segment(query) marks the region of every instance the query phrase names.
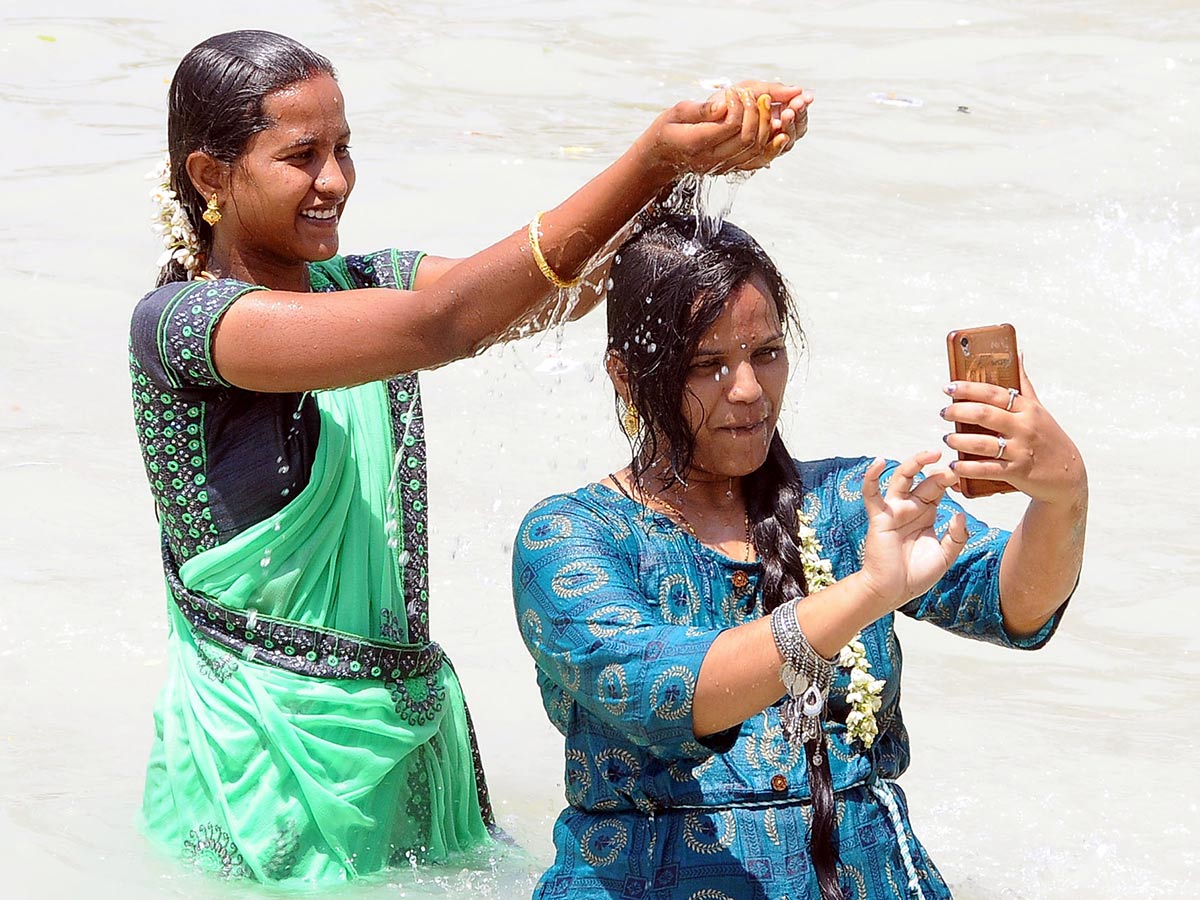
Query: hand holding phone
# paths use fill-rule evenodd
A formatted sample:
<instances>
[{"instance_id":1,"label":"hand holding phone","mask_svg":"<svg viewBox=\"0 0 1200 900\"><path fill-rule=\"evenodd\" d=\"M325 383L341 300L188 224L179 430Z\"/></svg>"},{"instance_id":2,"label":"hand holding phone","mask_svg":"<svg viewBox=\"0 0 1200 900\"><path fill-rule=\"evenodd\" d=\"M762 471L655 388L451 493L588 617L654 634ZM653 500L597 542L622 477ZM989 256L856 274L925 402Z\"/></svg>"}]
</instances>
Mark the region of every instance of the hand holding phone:
<instances>
[{"instance_id":1,"label":"hand holding phone","mask_svg":"<svg viewBox=\"0 0 1200 900\"><path fill-rule=\"evenodd\" d=\"M1014 327L1010 323L952 331L946 336L951 381L984 382L1015 391L1020 389L1019 359ZM1015 487L1007 482L972 478L960 478L958 487L964 496L971 498L1015 491ZM972 423L956 422L956 433L989 435L997 438L997 453L991 456L971 454L959 451L959 461L1003 459L1004 444L1001 437L991 430Z\"/></svg>"}]
</instances>

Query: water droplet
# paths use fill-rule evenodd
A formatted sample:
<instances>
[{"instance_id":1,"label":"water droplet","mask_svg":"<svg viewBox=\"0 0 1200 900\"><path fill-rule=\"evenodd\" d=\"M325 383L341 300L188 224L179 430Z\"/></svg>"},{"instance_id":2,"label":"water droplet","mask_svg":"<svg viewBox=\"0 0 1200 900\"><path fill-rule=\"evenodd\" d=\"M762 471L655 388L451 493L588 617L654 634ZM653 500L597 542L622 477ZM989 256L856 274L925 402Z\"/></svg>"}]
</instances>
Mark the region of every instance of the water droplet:
<instances>
[{"instance_id":1,"label":"water droplet","mask_svg":"<svg viewBox=\"0 0 1200 900\"><path fill-rule=\"evenodd\" d=\"M614 283L612 278L608 278L606 282L606 289L611 290Z\"/></svg>"},{"instance_id":2,"label":"water droplet","mask_svg":"<svg viewBox=\"0 0 1200 900\"><path fill-rule=\"evenodd\" d=\"M401 567L405 567L407 565L410 558L410 553L406 550L400 553L397 558L398 562Z\"/></svg>"},{"instance_id":3,"label":"water droplet","mask_svg":"<svg viewBox=\"0 0 1200 900\"><path fill-rule=\"evenodd\" d=\"M657 349L656 343L650 343L647 348L648 352L655 353Z\"/></svg>"},{"instance_id":4,"label":"water droplet","mask_svg":"<svg viewBox=\"0 0 1200 900\"><path fill-rule=\"evenodd\" d=\"M279 467L278 472L280 474L287 474L291 467L287 465L282 465L284 466Z\"/></svg>"},{"instance_id":5,"label":"water droplet","mask_svg":"<svg viewBox=\"0 0 1200 900\"><path fill-rule=\"evenodd\" d=\"M281 531L281 524L280 522L276 522L274 526L274 531L277 532Z\"/></svg>"},{"instance_id":6,"label":"water droplet","mask_svg":"<svg viewBox=\"0 0 1200 900\"><path fill-rule=\"evenodd\" d=\"M290 488L284 488L281 492L281 496L286 497L290 494Z\"/></svg>"},{"instance_id":7,"label":"water droplet","mask_svg":"<svg viewBox=\"0 0 1200 900\"><path fill-rule=\"evenodd\" d=\"M260 561L260 567L264 569L268 568L271 560L269 555L264 555Z\"/></svg>"}]
</instances>

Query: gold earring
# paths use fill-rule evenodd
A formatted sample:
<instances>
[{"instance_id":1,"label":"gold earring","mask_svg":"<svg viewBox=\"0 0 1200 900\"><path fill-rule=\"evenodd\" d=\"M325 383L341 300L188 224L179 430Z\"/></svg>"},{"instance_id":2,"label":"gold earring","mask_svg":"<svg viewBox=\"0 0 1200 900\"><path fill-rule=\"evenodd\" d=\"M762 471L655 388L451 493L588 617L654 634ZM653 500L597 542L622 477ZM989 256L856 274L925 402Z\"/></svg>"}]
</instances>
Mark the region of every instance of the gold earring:
<instances>
[{"instance_id":1,"label":"gold earring","mask_svg":"<svg viewBox=\"0 0 1200 900\"><path fill-rule=\"evenodd\" d=\"M202 216L205 222L214 227L222 218L216 193L214 192L208 202L207 207Z\"/></svg>"},{"instance_id":2,"label":"gold earring","mask_svg":"<svg viewBox=\"0 0 1200 900\"><path fill-rule=\"evenodd\" d=\"M625 433L631 440L637 436L640 430L640 416L635 406L631 403L626 406L625 411L622 417L622 426Z\"/></svg>"}]
</instances>

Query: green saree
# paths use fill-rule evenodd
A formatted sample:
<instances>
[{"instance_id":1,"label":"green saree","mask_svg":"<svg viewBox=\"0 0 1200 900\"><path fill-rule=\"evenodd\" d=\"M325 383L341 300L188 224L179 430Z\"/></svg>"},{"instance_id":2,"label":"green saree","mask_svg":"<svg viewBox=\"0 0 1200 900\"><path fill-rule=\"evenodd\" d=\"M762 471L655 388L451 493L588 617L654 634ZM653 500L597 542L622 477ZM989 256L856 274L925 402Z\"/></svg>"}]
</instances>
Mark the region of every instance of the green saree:
<instances>
[{"instance_id":1,"label":"green saree","mask_svg":"<svg viewBox=\"0 0 1200 900\"><path fill-rule=\"evenodd\" d=\"M459 681L438 646L427 639L425 584L424 491L414 492L423 444L410 433L420 414L414 377L318 393L320 434L309 482L285 507L225 543L203 550L177 567L169 547L163 544L169 603L168 677L155 712L155 733L142 808L143 829L158 843L217 873L312 888L337 883L399 863L444 861L453 854L490 843L491 810ZM337 257L313 268L314 289L352 287Z\"/></svg>"}]
</instances>

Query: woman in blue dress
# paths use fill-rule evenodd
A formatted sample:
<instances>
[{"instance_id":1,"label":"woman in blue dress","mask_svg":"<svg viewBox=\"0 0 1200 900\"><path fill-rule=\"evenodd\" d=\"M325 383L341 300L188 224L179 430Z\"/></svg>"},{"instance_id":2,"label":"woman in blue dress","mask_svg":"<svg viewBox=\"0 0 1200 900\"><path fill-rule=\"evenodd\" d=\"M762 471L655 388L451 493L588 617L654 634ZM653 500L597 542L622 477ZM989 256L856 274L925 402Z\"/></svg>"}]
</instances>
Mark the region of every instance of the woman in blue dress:
<instances>
[{"instance_id":1,"label":"woman in blue dress","mask_svg":"<svg viewBox=\"0 0 1200 900\"><path fill-rule=\"evenodd\" d=\"M608 296L608 368L633 456L628 466L569 494L550 497L529 511L514 547L513 585L520 630L534 660L546 713L565 737L567 803L554 828L555 860L538 885L535 897L749 900L756 898L946 898L950 891L911 829L904 794L895 782L909 763L909 742L899 707L901 659L892 619L896 610L967 637L1025 650L1042 647L1055 631L1080 570L1087 502L1087 476L1076 447L1038 400L1023 370L1020 392L967 382L949 384L945 420L987 426L998 434L948 434L949 447L985 458L925 472L940 456L931 450L897 463L874 458L793 461L775 427L787 378L791 301L776 267L749 235L729 223L709 235L693 219L662 212L619 251ZM986 527L945 496L960 477L1007 481L1030 498L1021 522L1012 533Z\"/></svg>"}]
</instances>

